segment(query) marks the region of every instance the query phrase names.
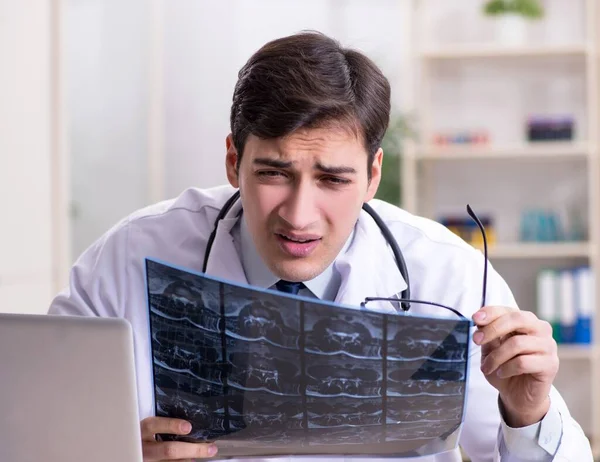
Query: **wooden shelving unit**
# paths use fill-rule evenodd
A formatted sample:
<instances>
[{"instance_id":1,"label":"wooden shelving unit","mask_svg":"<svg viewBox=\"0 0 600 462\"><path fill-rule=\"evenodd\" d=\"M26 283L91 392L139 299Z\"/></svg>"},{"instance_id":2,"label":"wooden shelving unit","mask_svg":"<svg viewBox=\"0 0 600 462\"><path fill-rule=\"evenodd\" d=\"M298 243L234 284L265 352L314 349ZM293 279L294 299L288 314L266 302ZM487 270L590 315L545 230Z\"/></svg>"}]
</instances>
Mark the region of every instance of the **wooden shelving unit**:
<instances>
[{"instance_id":1,"label":"wooden shelving unit","mask_svg":"<svg viewBox=\"0 0 600 462\"><path fill-rule=\"evenodd\" d=\"M588 243L502 243L488 247L490 259L534 259L582 258L590 258L592 255L593 247Z\"/></svg>"},{"instance_id":2,"label":"wooden shelving unit","mask_svg":"<svg viewBox=\"0 0 600 462\"><path fill-rule=\"evenodd\" d=\"M508 159L512 161L535 159L536 158L542 158L549 161L554 159L558 160L579 158L585 161L594 148L582 143L560 142L553 143L537 143L529 145L479 146L450 146L446 147L428 146L421 148L418 153L419 158L423 160L439 161L460 159L477 160L485 160Z\"/></svg>"},{"instance_id":3,"label":"wooden shelving unit","mask_svg":"<svg viewBox=\"0 0 600 462\"><path fill-rule=\"evenodd\" d=\"M467 167L483 173L492 166L502 165L503 174L513 167L516 174L524 162L534 166L533 171L543 183L544 169L561 162L585 169L587 217L587 240L583 242L529 243L499 239L489 250L490 260L507 268L520 268L549 263L559 266L567 262L585 262L595 271L596 293L600 294L600 164L598 147L600 140L600 88L599 71L600 7L595 0L581 0L582 22L585 26L584 39L572 43L540 45L504 46L493 43L459 43L454 45L445 40L432 40L422 32L435 34L422 25L428 0L412 0L413 48L411 67L414 71L413 83L404 89L415 95L412 112L417 123L415 137L404 142L402 170L402 206L410 212L438 219L435 199L443 195L431 193L432 188L439 188L440 177L435 177L434 169ZM492 139L488 145L469 145L465 144L435 145L431 142L440 130L440 115L454 114L448 109L453 95L445 99L431 89L437 78L443 81L444 89L452 88L447 79L452 78L459 91L466 92L468 71L477 66L492 66L495 73L481 74L499 79L506 62L511 72L534 72L539 62L551 68L582 83L581 96L583 127L579 127L584 134L571 141L553 142L534 142ZM577 363L589 373L590 383L582 386L583 377L573 381L571 386L592 391L584 400L590 417L584 428L591 441L595 456L600 457L600 376L600 297L597 297L592 345L558 345L561 365ZM494 184L485 184L485 188L512 188L511 178L502 177ZM553 79L553 74L549 72L539 77L539 70L536 79ZM456 113L470 108L465 103L455 109ZM451 2L456 14L459 2ZM486 119L482 116L480 127L486 125ZM436 107L444 104L445 113ZM503 220L500 211L495 220ZM495 204L486 203L488 210ZM463 189L464 182L455 186ZM455 207L464 209L462 202ZM474 6L465 2L465 8ZM564 168L565 175L572 171ZM529 287L533 294L536 287ZM513 77L512 84L519 79Z\"/></svg>"},{"instance_id":4,"label":"wooden shelving unit","mask_svg":"<svg viewBox=\"0 0 600 462\"><path fill-rule=\"evenodd\" d=\"M434 49L422 50L421 55L422 59L432 60L473 59L477 59L482 58L486 59L510 57L511 58L529 58L552 57L577 56L583 57L588 53L588 49L585 44L574 44L570 45L550 46L526 46L517 48L509 47L503 47L496 45L469 45L446 47L442 47Z\"/></svg>"},{"instance_id":5,"label":"wooden shelving unit","mask_svg":"<svg viewBox=\"0 0 600 462\"><path fill-rule=\"evenodd\" d=\"M558 350L559 358L562 360L592 360L597 361L599 354L599 349L595 346L566 345L561 345Z\"/></svg>"}]
</instances>

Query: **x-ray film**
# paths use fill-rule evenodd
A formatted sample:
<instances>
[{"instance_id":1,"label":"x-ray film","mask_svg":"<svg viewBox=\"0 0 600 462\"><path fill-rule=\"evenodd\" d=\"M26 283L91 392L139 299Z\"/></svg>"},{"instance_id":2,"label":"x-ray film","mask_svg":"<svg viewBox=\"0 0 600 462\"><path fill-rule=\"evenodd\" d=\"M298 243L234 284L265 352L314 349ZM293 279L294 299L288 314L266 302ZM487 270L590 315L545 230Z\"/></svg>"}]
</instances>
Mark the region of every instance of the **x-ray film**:
<instances>
[{"instance_id":1,"label":"x-ray film","mask_svg":"<svg viewBox=\"0 0 600 462\"><path fill-rule=\"evenodd\" d=\"M146 265L156 415L184 419L192 423L193 431L184 437L162 436L167 439L197 442L217 442L220 458L295 455L406 457L425 456L456 448L465 410L470 324L467 320L384 313L234 284L148 259Z\"/></svg>"}]
</instances>

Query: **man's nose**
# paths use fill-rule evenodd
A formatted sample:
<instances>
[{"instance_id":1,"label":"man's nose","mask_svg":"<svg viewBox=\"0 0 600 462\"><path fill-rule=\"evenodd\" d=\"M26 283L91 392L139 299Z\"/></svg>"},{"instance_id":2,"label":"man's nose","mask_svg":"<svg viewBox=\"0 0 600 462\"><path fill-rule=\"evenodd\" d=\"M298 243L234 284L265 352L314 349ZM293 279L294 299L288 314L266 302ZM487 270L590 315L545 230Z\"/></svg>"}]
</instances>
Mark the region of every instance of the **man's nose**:
<instances>
[{"instance_id":1,"label":"man's nose","mask_svg":"<svg viewBox=\"0 0 600 462\"><path fill-rule=\"evenodd\" d=\"M314 223L318 221L317 193L312 186L307 182L299 182L292 190L288 198L285 202L280 210L280 215L292 228L300 230L308 228Z\"/></svg>"}]
</instances>

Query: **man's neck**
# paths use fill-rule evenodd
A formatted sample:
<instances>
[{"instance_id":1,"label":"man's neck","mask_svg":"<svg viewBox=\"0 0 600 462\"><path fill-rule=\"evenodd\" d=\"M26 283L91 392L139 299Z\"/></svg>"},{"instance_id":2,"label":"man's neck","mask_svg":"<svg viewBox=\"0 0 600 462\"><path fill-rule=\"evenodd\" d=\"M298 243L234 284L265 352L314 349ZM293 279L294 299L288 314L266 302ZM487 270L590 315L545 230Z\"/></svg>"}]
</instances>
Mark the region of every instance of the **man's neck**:
<instances>
[{"instance_id":1,"label":"man's neck","mask_svg":"<svg viewBox=\"0 0 600 462\"><path fill-rule=\"evenodd\" d=\"M264 288L271 288L280 280L266 265L257 250L243 215L243 213L232 230L232 234L235 246L241 261L247 280L250 285ZM333 301L336 297L341 284L341 276L335 268L335 261L323 271L323 272L313 279L308 281L304 281L306 288L316 297L323 300ZM352 241L353 233L344 246L342 252L346 251Z\"/></svg>"}]
</instances>

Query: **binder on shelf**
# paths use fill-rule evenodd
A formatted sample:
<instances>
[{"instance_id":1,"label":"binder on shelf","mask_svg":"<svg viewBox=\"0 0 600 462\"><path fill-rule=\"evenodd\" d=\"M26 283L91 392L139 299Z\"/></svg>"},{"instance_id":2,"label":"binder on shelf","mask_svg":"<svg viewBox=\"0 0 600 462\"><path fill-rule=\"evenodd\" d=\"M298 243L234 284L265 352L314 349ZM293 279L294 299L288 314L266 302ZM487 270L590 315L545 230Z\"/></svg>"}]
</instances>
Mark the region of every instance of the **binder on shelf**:
<instances>
[{"instance_id":1,"label":"binder on shelf","mask_svg":"<svg viewBox=\"0 0 600 462\"><path fill-rule=\"evenodd\" d=\"M557 297L558 293L557 276L555 270L546 269L539 272L537 279L537 311L539 318L545 320L551 324L553 329L553 336L556 342L560 343L560 315Z\"/></svg>"},{"instance_id":2,"label":"binder on shelf","mask_svg":"<svg viewBox=\"0 0 600 462\"><path fill-rule=\"evenodd\" d=\"M575 343L582 344L591 344L592 340L592 321L595 303L595 287L593 273L589 267L583 267L573 270L574 282L574 293L576 304L577 316L577 320L575 332Z\"/></svg>"},{"instance_id":3,"label":"binder on shelf","mask_svg":"<svg viewBox=\"0 0 600 462\"><path fill-rule=\"evenodd\" d=\"M559 293L560 323L560 338L562 343L574 343L577 321L577 313L574 286L574 279L572 270L561 270L559 273Z\"/></svg>"},{"instance_id":4,"label":"binder on shelf","mask_svg":"<svg viewBox=\"0 0 600 462\"><path fill-rule=\"evenodd\" d=\"M568 344L581 344L588 345L592 343L593 320L595 308L595 281L593 273L590 267L585 266L567 269L543 269L538 273L536 282L537 302L537 312L539 317L549 322L553 328L553 336L557 343Z\"/></svg>"}]
</instances>

